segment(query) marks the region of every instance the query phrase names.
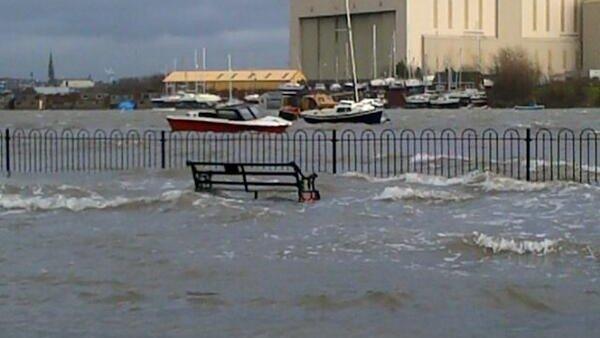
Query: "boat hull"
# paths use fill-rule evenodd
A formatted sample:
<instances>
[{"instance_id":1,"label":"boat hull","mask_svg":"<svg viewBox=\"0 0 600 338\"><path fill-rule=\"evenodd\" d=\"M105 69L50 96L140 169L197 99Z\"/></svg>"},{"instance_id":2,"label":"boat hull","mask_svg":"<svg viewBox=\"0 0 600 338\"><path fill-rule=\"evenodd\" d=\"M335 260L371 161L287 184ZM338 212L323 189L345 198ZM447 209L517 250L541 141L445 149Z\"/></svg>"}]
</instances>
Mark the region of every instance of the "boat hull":
<instances>
[{"instance_id":1,"label":"boat hull","mask_svg":"<svg viewBox=\"0 0 600 338\"><path fill-rule=\"evenodd\" d=\"M545 108L545 106L517 106L513 108L519 111L535 111L544 110Z\"/></svg>"},{"instance_id":2,"label":"boat hull","mask_svg":"<svg viewBox=\"0 0 600 338\"><path fill-rule=\"evenodd\" d=\"M299 119L299 114L298 112L282 110L279 113L279 117L288 121L295 121Z\"/></svg>"},{"instance_id":3,"label":"boat hull","mask_svg":"<svg viewBox=\"0 0 600 338\"><path fill-rule=\"evenodd\" d=\"M406 102L404 108L407 109L424 109L429 107L429 103L427 102Z\"/></svg>"},{"instance_id":4,"label":"boat hull","mask_svg":"<svg viewBox=\"0 0 600 338\"><path fill-rule=\"evenodd\" d=\"M459 100L458 102L446 103L430 103L430 108L435 109L458 109L462 107L462 105Z\"/></svg>"},{"instance_id":5,"label":"boat hull","mask_svg":"<svg viewBox=\"0 0 600 338\"><path fill-rule=\"evenodd\" d=\"M336 114L318 115L303 115L302 117L306 122L310 124L329 123L350 123L373 124L382 124L383 110L379 109L374 111L361 113L348 114L341 115L343 114L334 115Z\"/></svg>"},{"instance_id":6,"label":"boat hull","mask_svg":"<svg viewBox=\"0 0 600 338\"><path fill-rule=\"evenodd\" d=\"M284 125L280 126L267 126L244 124L234 124L223 122L217 122L195 121L183 119L171 118L167 118L169 124L173 132L182 131L207 132L222 133L235 133L250 132L273 133L284 133L289 126Z\"/></svg>"}]
</instances>

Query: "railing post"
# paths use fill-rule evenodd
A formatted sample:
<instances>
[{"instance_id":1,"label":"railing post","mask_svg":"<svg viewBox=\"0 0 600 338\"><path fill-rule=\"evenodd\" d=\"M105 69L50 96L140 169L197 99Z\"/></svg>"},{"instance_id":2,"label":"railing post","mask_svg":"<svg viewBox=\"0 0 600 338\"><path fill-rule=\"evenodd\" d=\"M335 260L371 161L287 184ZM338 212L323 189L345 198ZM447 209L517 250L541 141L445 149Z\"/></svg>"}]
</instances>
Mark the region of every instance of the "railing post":
<instances>
[{"instance_id":1,"label":"railing post","mask_svg":"<svg viewBox=\"0 0 600 338\"><path fill-rule=\"evenodd\" d=\"M532 143L531 134L531 129L527 127L526 132L525 144L526 148L526 181L530 182L531 180L531 141Z\"/></svg>"},{"instance_id":2,"label":"railing post","mask_svg":"<svg viewBox=\"0 0 600 338\"><path fill-rule=\"evenodd\" d=\"M160 146L161 144L161 169L166 169L166 133L163 129L161 132Z\"/></svg>"},{"instance_id":3,"label":"railing post","mask_svg":"<svg viewBox=\"0 0 600 338\"><path fill-rule=\"evenodd\" d=\"M7 177L10 177L11 173L10 152L10 140L11 142L10 134L10 130L6 127L5 134L5 169L7 173Z\"/></svg>"},{"instance_id":4,"label":"railing post","mask_svg":"<svg viewBox=\"0 0 600 338\"><path fill-rule=\"evenodd\" d=\"M336 175L337 173L337 141L338 143L337 136L337 132L334 128L334 130L332 130L332 140L331 138L332 146L332 157L333 174Z\"/></svg>"}]
</instances>

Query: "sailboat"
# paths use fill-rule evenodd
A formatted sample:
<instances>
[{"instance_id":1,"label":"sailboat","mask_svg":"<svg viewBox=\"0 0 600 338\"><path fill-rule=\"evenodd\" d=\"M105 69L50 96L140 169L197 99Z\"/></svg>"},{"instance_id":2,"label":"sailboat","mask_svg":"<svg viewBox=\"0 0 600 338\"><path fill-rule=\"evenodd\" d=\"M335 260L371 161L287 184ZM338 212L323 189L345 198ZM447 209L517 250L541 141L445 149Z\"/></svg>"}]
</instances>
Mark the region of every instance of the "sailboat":
<instances>
[{"instance_id":1,"label":"sailboat","mask_svg":"<svg viewBox=\"0 0 600 338\"><path fill-rule=\"evenodd\" d=\"M319 123L351 123L380 124L385 120L383 114L383 106L379 104L374 100L370 99L360 100L355 56L349 0L345 0L347 21L349 38L349 46L352 64L353 86L354 100L340 101L334 108L326 109L320 109L307 111L302 113L301 117L308 123L314 124Z\"/></svg>"}]
</instances>

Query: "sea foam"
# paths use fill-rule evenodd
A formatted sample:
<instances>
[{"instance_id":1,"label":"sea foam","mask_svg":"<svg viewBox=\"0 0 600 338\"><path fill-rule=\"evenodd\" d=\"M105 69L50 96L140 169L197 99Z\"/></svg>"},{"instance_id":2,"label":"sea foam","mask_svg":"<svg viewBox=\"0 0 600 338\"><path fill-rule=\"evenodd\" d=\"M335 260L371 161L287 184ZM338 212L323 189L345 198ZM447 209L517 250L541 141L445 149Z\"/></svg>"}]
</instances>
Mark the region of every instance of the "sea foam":
<instances>
[{"instance_id":1,"label":"sea foam","mask_svg":"<svg viewBox=\"0 0 600 338\"><path fill-rule=\"evenodd\" d=\"M63 194L25 196L16 194L0 194L0 209L36 211L65 210L76 212L92 209L104 209L117 208L136 205L145 205L160 202L169 202L179 200L185 192L177 190L173 191L166 191L155 197L149 197L129 198L120 196L108 198L95 194L84 197L74 197Z\"/></svg>"},{"instance_id":2,"label":"sea foam","mask_svg":"<svg viewBox=\"0 0 600 338\"><path fill-rule=\"evenodd\" d=\"M375 200L384 201L416 200L420 200L438 202L458 202L473 199L474 197L468 194L454 192L433 190L405 187L387 187L382 193L375 197Z\"/></svg>"},{"instance_id":3,"label":"sea foam","mask_svg":"<svg viewBox=\"0 0 600 338\"><path fill-rule=\"evenodd\" d=\"M451 178L414 173L407 173L402 175L385 178L376 178L363 173L350 172L343 175L344 177L362 179L368 182L375 183L404 182L410 184L439 187L462 186L473 188L480 189L486 192L536 192L555 187L567 186L569 183L559 182L528 182L521 180L499 176L488 172L480 172L476 171L462 176Z\"/></svg>"},{"instance_id":4,"label":"sea foam","mask_svg":"<svg viewBox=\"0 0 600 338\"><path fill-rule=\"evenodd\" d=\"M560 241L545 239L540 241L507 239L506 238L489 236L481 233L475 232L472 238L472 242L477 246L485 249L495 254L506 253L513 253L521 255L533 254L540 255L544 255L556 252L559 250L559 245Z\"/></svg>"}]
</instances>

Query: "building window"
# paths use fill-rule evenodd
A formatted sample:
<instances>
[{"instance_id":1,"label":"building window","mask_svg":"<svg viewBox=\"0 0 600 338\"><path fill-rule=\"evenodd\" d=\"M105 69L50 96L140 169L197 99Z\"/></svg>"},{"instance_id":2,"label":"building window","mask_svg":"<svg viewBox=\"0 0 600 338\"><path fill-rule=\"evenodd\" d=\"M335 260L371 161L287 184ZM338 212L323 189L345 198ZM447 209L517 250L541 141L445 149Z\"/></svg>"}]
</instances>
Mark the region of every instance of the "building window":
<instances>
[{"instance_id":1,"label":"building window","mask_svg":"<svg viewBox=\"0 0 600 338\"><path fill-rule=\"evenodd\" d=\"M448 28L451 29L453 28L453 0L448 0Z\"/></svg>"},{"instance_id":2,"label":"building window","mask_svg":"<svg viewBox=\"0 0 600 338\"><path fill-rule=\"evenodd\" d=\"M438 6L439 6L438 0L434 0L433 14L434 28L437 29L438 27L438 22L439 10Z\"/></svg>"},{"instance_id":3,"label":"building window","mask_svg":"<svg viewBox=\"0 0 600 338\"><path fill-rule=\"evenodd\" d=\"M561 0L561 7L560 11L561 19L561 32L565 33L565 0Z\"/></svg>"},{"instance_id":4,"label":"building window","mask_svg":"<svg viewBox=\"0 0 600 338\"><path fill-rule=\"evenodd\" d=\"M574 25L573 30L574 32L578 32L579 31L578 27L579 15L579 2L580 1L576 0L574 2Z\"/></svg>"},{"instance_id":5,"label":"building window","mask_svg":"<svg viewBox=\"0 0 600 338\"><path fill-rule=\"evenodd\" d=\"M464 16L465 22L464 20L465 29L468 30L469 28L469 0L465 0L464 11Z\"/></svg>"},{"instance_id":6,"label":"building window","mask_svg":"<svg viewBox=\"0 0 600 338\"><path fill-rule=\"evenodd\" d=\"M483 19L484 21L483 12L483 0L479 0L479 8L478 17L479 15L478 22L478 28L481 30L483 30Z\"/></svg>"},{"instance_id":7,"label":"building window","mask_svg":"<svg viewBox=\"0 0 600 338\"><path fill-rule=\"evenodd\" d=\"M533 31L537 31L537 20L538 16L537 9L538 6L537 1L539 0L533 0Z\"/></svg>"},{"instance_id":8,"label":"building window","mask_svg":"<svg viewBox=\"0 0 600 338\"><path fill-rule=\"evenodd\" d=\"M550 30L551 21L550 10L551 2L550 0L546 0L546 31L549 32Z\"/></svg>"}]
</instances>

